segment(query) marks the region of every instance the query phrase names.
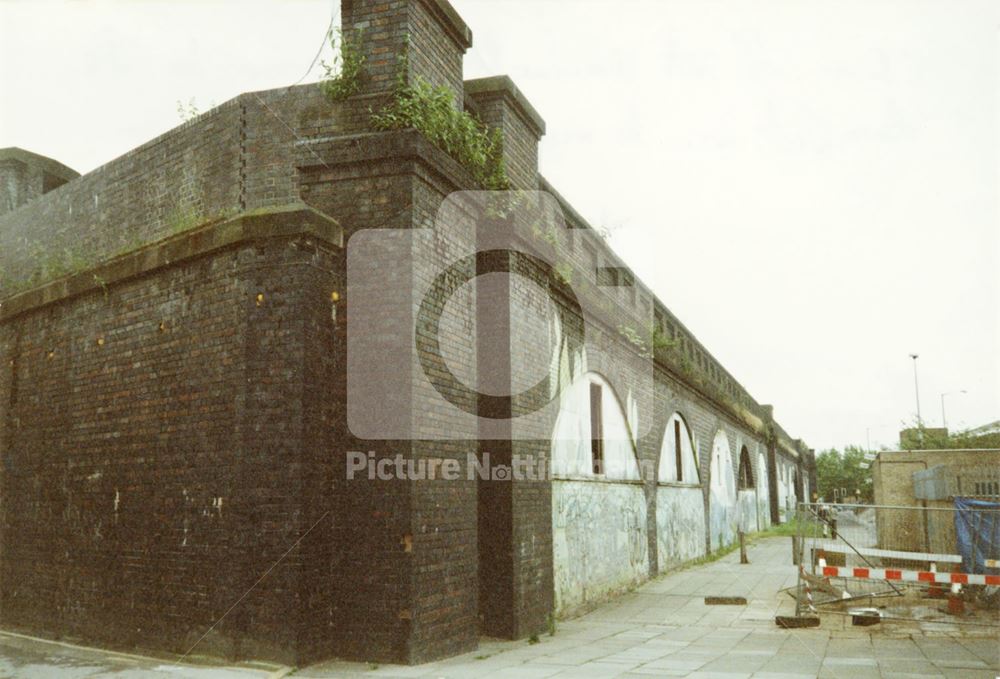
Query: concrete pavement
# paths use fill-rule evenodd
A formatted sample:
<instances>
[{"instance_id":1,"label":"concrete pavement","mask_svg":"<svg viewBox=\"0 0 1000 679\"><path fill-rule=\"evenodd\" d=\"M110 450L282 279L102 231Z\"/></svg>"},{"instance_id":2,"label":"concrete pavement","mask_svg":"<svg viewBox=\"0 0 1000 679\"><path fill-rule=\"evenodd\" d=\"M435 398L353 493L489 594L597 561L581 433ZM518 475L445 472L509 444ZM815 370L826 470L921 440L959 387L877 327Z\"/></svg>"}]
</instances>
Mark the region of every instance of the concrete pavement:
<instances>
[{"instance_id":1,"label":"concrete pavement","mask_svg":"<svg viewBox=\"0 0 1000 679\"><path fill-rule=\"evenodd\" d=\"M232 667L199 665L134 655L117 653L56 642L45 641L12 633L0 632L0 678L35 679L276 679L287 674L291 669L259 664Z\"/></svg>"},{"instance_id":2,"label":"concrete pavement","mask_svg":"<svg viewBox=\"0 0 1000 679\"><path fill-rule=\"evenodd\" d=\"M959 678L994 679L1000 675L1000 627L972 628L945 623L884 622L872 627L852 627L847 616L824 613L820 628L787 630L775 627L774 615L794 613L794 600L780 590L796 585L796 568L790 564L790 538L762 538L749 546L750 565L739 565L736 552L714 562L665 575L581 617L559 623L555 636L544 635L537 643L484 640L477 651L443 661L417 666L379 665L338 661L324 663L290 673L296 678L469 679L578 679L676 677L735 679L866 679L871 678L902 679ZM183 666L154 660L34 642L0 634L0 677L75 679L86 677L143 678L239 679L282 675L281 668ZM704 596L742 596L748 600L746 606L706 606Z\"/></svg>"},{"instance_id":3,"label":"concrete pavement","mask_svg":"<svg viewBox=\"0 0 1000 679\"><path fill-rule=\"evenodd\" d=\"M848 616L824 614L820 628L787 630L775 627L774 615L794 613L794 600L779 590L796 585L796 569L790 562L791 550L789 537L765 538L749 546L750 565L739 565L737 552L715 562L667 574L579 618L559 623L555 636L542 636L537 643L485 641L477 652L435 663L410 667L331 662L299 670L293 676L314 679L362 677L448 679L580 679L674 677L733 679L766 679L969 678L995 679L1000 673L1000 628L960 629L953 625L886 622L872 627L852 627ZM707 606L704 596L744 596L747 606Z\"/></svg>"}]
</instances>

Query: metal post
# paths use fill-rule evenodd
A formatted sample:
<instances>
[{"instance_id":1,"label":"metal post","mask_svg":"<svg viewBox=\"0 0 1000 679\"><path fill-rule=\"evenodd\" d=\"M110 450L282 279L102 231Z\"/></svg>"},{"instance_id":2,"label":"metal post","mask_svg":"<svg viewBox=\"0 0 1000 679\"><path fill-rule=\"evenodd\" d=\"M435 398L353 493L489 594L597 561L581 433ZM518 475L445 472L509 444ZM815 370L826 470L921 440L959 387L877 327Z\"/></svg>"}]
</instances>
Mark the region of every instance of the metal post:
<instances>
[{"instance_id":1,"label":"metal post","mask_svg":"<svg viewBox=\"0 0 1000 679\"><path fill-rule=\"evenodd\" d=\"M965 389L957 391L941 393L940 397L941 401L942 427L947 430L946 416L945 407L945 397L952 394L959 393L963 394L967 393Z\"/></svg>"},{"instance_id":2,"label":"metal post","mask_svg":"<svg viewBox=\"0 0 1000 679\"><path fill-rule=\"evenodd\" d=\"M746 551L745 539L745 535L743 531L739 531L738 535L740 554L740 564L749 564Z\"/></svg>"},{"instance_id":3,"label":"metal post","mask_svg":"<svg viewBox=\"0 0 1000 679\"><path fill-rule=\"evenodd\" d=\"M913 360L914 377L916 401L917 419L918 430L921 430L920 435L921 441L922 443L922 428L923 428L920 409L919 388L917 370L917 360L919 355L915 353L909 355Z\"/></svg>"}]
</instances>

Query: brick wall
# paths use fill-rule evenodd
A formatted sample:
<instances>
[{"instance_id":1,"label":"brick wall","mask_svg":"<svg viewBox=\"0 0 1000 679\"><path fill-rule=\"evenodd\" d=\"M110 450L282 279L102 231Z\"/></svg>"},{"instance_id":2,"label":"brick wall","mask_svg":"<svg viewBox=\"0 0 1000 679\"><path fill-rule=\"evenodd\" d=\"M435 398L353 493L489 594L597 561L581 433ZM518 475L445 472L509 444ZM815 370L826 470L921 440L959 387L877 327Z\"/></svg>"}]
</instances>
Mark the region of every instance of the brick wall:
<instances>
[{"instance_id":1,"label":"brick wall","mask_svg":"<svg viewBox=\"0 0 1000 679\"><path fill-rule=\"evenodd\" d=\"M295 662L297 635L308 615L298 588L308 561L292 553L247 595L238 610L208 630L306 530L314 512L300 486L310 477L302 457L306 311L314 305L303 279L319 268L334 276L330 251L313 240L291 238L236 245L4 319L0 329L4 397L0 433L4 454L0 518L0 607L5 624L52 636L94 641L116 648L164 649L182 654L208 632L195 651L235 657L269 657Z\"/></svg>"},{"instance_id":2,"label":"brick wall","mask_svg":"<svg viewBox=\"0 0 1000 679\"><path fill-rule=\"evenodd\" d=\"M456 94L456 106L461 104L463 54L472 44L471 32L447 0L342 0L341 9L343 30L349 40L361 35L361 51L365 58L363 84L367 93L392 91L395 87L400 67L400 55L408 54L408 79L413 83L419 76L435 86L442 85L449 87Z\"/></svg>"},{"instance_id":3,"label":"brick wall","mask_svg":"<svg viewBox=\"0 0 1000 679\"><path fill-rule=\"evenodd\" d=\"M618 257L537 173L537 145L545 124L507 77L462 82L462 63L472 35L445 0L343 0L343 26L364 29L367 63L362 93L334 105L313 85L244 94L62 187L0 217L0 298L0 447L0 615L8 626L115 647L185 651L218 622L195 652L301 663L334 655L375 661L420 662L475 649L480 631L518 638L545 630L553 611L552 492L549 482L482 482L466 477L466 455L489 452L495 464L515 454L547 455L553 421L498 441L360 440L346 423L346 353L350 300L341 240L368 228L432 228L440 203L455 190L476 188L465 169L414 131L371 133L366 112L385 101L394 83L397 59L409 36L409 75L451 87L485 122L504 130L504 155L514 188L553 191L573 229L558 235L565 250L594 288L597 266L623 267ZM715 389L660 355L646 361L651 379L624 370L622 389L641 404L646 433L638 439L639 460L655 470L666 420L676 411L685 416L695 440L707 510L712 438L725 430L737 465L741 443L810 468L783 430L766 442L761 425L774 421L641 283L602 291L607 303L591 329L601 347L589 369L609 374L640 355L619 329L661 322ZM459 460L462 481L374 481L346 478L348 452ZM512 383L544 366L530 348L544 335L540 325L529 337L501 333L500 358ZM443 338L467 368L489 373L473 332ZM656 475L645 479L649 573L656 573ZM49 272L79 272L43 287L41 255L71 251L73 259L49 265ZM405 413L430 398L417 390L391 395L384 408ZM549 273L529 266L520 272L570 308ZM386 267L386 276L426 276L418 263ZM411 356L385 355L388 369L411 371ZM443 248L471 247L478 235L471 229ZM511 289L509 308L526 303L525 288ZM256 219L264 225L233 236L235 225ZM429 413L449 425L454 414L444 409ZM584 322L576 312L565 314L570 326ZM249 591L231 614L218 618Z\"/></svg>"},{"instance_id":4,"label":"brick wall","mask_svg":"<svg viewBox=\"0 0 1000 679\"><path fill-rule=\"evenodd\" d=\"M500 129L503 135L503 158L512 188L524 190L538 190L538 144L545 131L545 122L510 79L507 75L466 81L464 85L464 92L474 105L474 113L490 127Z\"/></svg>"}]
</instances>

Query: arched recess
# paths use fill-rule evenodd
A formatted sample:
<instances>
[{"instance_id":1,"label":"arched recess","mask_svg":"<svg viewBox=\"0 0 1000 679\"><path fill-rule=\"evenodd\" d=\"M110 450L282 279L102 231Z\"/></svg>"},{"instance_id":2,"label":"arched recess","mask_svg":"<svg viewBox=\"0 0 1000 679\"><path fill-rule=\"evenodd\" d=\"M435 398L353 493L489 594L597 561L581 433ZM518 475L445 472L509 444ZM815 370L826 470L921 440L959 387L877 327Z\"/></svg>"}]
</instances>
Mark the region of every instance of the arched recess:
<instances>
[{"instance_id":1,"label":"arched recess","mask_svg":"<svg viewBox=\"0 0 1000 679\"><path fill-rule=\"evenodd\" d=\"M759 529L757 506L757 494L752 463L750 453L746 445L741 445L737 473L737 522L738 530L748 533Z\"/></svg>"},{"instance_id":2,"label":"arched recess","mask_svg":"<svg viewBox=\"0 0 1000 679\"><path fill-rule=\"evenodd\" d=\"M658 481L662 483L681 483L699 486L699 478L698 465L694 452L693 440L686 422L679 413L674 413L667 423L661 445L658 469Z\"/></svg>"},{"instance_id":3,"label":"arched recess","mask_svg":"<svg viewBox=\"0 0 1000 679\"><path fill-rule=\"evenodd\" d=\"M634 443L624 410L612 386L597 372L588 372L577 379L560 394L560 407L553 433L551 464L553 476L561 478L639 481L640 477Z\"/></svg>"},{"instance_id":4,"label":"arched recess","mask_svg":"<svg viewBox=\"0 0 1000 679\"><path fill-rule=\"evenodd\" d=\"M553 567L556 613L566 614L631 587L647 578L649 573L646 503L633 440L621 402L610 384L597 373L589 372L581 376L560 394L560 410L553 430L551 463L553 523Z\"/></svg>"},{"instance_id":5,"label":"arched recess","mask_svg":"<svg viewBox=\"0 0 1000 679\"><path fill-rule=\"evenodd\" d=\"M705 527L703 494L699 480L696 446L686 422L679 413L674 413L667 421L661 443L657 475L657 491L656 520L658 563L661 571L703 555L705 551Z\"/></svg>"},{"instance_id":6,"label":"arched recess","mask_svg":"<svg viewBox=\"0 0 1000 679\"><path fill-rule=\"evenodd\" d=\"M741 447L737 486L738 490L750 490L755 488L753 470L748 449L745 445Z\"/></svg>"},{"instance_id":7,"label":"arched recess","mask_svg":"<svg viewBox=\"0 0 1000 679\"><path fill-rule=\"evenodd\" d=\"M709 524L711 547L713 551L732 543L735 539L736 527L737 498L732 454L726 433L719 429L714 438L711 458L709 504L710 520Z\"/></svg>"},{"instance_id":8,"label":"arched recess","mask_svg":"<svg viewBox=\"0 0 1000 679\"><path fill-rule=\"evenodd\" d=\"M766 457L763 452L758 452L757 457L757 507L758 529L762 530L768 527L771 521L769 503L770 493Z\"/></svg>"}]
</instances>

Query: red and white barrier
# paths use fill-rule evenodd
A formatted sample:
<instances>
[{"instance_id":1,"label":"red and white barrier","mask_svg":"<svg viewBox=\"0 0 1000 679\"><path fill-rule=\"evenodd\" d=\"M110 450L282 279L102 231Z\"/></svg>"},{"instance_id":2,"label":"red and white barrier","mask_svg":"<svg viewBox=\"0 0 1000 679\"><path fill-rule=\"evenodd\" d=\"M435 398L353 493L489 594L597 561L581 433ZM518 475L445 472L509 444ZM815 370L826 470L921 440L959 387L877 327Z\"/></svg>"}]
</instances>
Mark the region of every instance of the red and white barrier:
<instances>
[{"instance_id":1,"label":"red and white barrier","mask_svg":"<svg viewBox=\"0 0 1000 679\"><path fill-rule=\"evenodd\" d=\"M848 567L827 566L821 563L822 575L828 577L837 577L927 583L974 585L1000 585L1000 575L993 575L890 569L886 568Z\"/></svg>"}]
</instances>

